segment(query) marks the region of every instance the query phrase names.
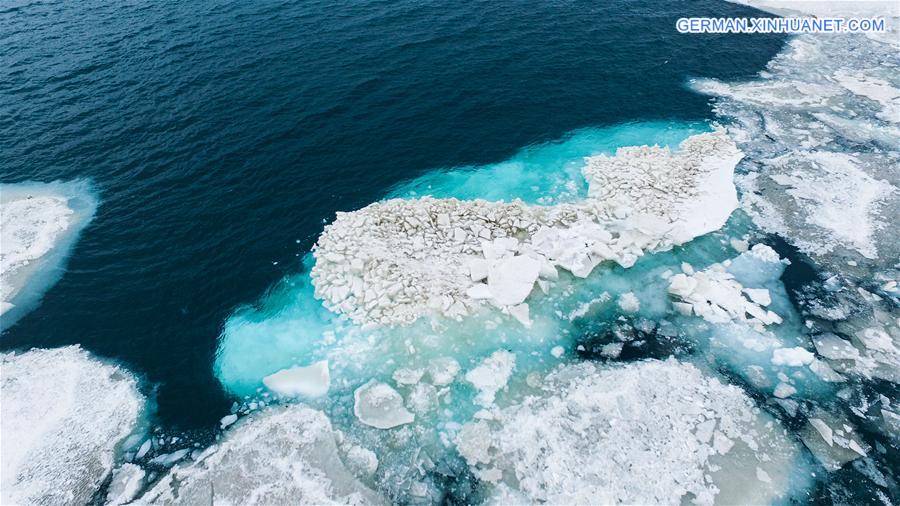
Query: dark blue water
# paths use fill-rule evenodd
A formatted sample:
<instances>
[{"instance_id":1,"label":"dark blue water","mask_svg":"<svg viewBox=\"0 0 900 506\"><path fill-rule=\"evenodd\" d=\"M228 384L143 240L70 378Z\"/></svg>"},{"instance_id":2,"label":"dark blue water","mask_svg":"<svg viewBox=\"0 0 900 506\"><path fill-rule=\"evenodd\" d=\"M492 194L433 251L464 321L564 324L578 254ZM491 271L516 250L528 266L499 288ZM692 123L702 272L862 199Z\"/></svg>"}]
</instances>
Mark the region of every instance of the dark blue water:
<instances>
[{"instance_id":1,"label":"dark blue water","mask_svg":"<svg viewBox=\"0 0 900 506\"><path fill-rule=\"evenodd\" d=\"M557 138L574 129L643 120L703 120L713 117L706 99L683 87L688 77L703 76L730 80L755 75L782 46L783 37L678 35L673 21L683 15L746 15L751 11L716 0L503 2L423 2L417 1L287 2L23 1L0 1L0 181L90 178L101 195L100 209L75 248L65 276L48 292L41 305L0 337L3 350L77 343L99 355L120 360L157 387L160 423L185 429L207 426L226 413L231 402L213 375L211 366L222 324L237 304L252 302L287 273L297 271L300 258L335 211L355 209L383 196L391 186L436 167L500 161L525 145Z\"/></svg>"}]
</instances>

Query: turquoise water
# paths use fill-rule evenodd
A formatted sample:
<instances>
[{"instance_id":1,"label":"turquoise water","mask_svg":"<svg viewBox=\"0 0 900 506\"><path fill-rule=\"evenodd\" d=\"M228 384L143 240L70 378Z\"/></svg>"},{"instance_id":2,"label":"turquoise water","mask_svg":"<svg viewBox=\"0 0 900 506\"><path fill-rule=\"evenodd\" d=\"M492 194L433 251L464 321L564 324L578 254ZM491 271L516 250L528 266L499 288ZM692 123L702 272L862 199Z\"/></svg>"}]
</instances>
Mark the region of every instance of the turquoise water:
<instances>
[{"instance_id":1,"label":"turquoise water","mask_svg":"<svg viewBox=\"0 0 900 506\"><path fill-rule=\"evenodd\" d=\"M493 201L508 201L517 198L527 203L540 205L577 201L587 196L587 185L581 173L584 157L602 154L613 155L618 147L642 145L676 146L688 136L709 131L709 125L704 122L638 122L599 128L587 128L575 131L556 141L528 146L506 160L494 164L434 169L415 179L398 184L389 192L388 197L413 197L432 196L436 198L483 199Z\"/></svg>"},{"instance_id":2,"label":"turquoise water","mask_svg":"<svg viewBox=\"0 0 900 506\"><path fill-rule=\"evenodd\" d=\"M390 196L431 196L467 199L510 200L518 198L531 203L552 203L578 200L586 195L586 183L580 172L585 156L614 152L618 147L649 144L676 147L682 139L709 129L704 123L672 123L654 122L579 130L557 141L527 147L503 162L481 166L441 169L399 185L390 192ZM352 338L360 331L342 323L313 297L313 288L308 274L314 260L306 254L302 273L288 276L269 292L256 307L241 308L225 324L216 361L217 375L227 388L240 395L250 394L260 387L262 378L283 368L311 363L331 355L338 364L345 361L357 367L356 355L345 349L361 346ZM485 354L510 341L522 347L548 350L554 346L569 344L577 337L574 329L562 328L552 312L557 310L569 313L606 289L615 295L630 283L612 275L609 279L584 290L579 296L565 297L550 304L535 302L535 327L528 332L516 322L493 332L484 332L482 321L466 323L463 329L453 329L459 324L447 322L450 328L443 333L449 335L458 360L475 363ZM419 329L402 329L399 336L390 335L381 338L384 348L375 355L375 361L393 358L395 366L415 367L404 352L405 335L415 336L426 331ZM343 377L354 387L380 370L362 367ZM321 336L326 330L347 337L348 343L323 345ZM662 301L653 293L657 313L665 311L665 291ZM638 279L645 274L645 269L635 268L627 279ZM449 344L439 340L439 354ZM466 334L479 333L478 338L466 340ZM429 355L421 360L437 357Z\"/></svg>"}]
</instances>

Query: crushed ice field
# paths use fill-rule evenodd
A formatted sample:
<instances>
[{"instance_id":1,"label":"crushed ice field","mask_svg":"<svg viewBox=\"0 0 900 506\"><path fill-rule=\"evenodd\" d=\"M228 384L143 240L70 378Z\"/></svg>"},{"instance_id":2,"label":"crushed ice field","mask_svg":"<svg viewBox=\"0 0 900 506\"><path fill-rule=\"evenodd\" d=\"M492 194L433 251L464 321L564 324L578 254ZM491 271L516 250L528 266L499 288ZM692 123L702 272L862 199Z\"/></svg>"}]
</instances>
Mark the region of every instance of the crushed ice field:
<instances>
[{"instance_id":1,"label":"crushed ice field","mask_svg":"<svg viewBox=\"0 0 900 506\"><path fill-rule=\"evenodd\" d=\"M213 372L237 400L211 440L147 430L150 409L130 372L94 360L77 347L3 355L3 441L22 441L15 455L3 453L3 502L181 503L500 504L781 504L801 502L895 505L900 495L900 303L897 224L900 172L900 56L893 42L862 37L805 35L794 39L757 79L740 84L697 79L693 89L713 97L720 124L638 123L577 131L555 142L525 148L508 160L488 166L441 169L396 186L385 199L329 222L297 273L285 278L254 304L238 308L224 324ZM36 245L8 265L58 264L77 234L75 221L89 219L97 203L70 205L49 198L39 219L26 224L40 233L16 232L16 239ZM4 278L3 300L29 307L13 298L29 292ZM60 392L48 374L56 360L67 361ZM3 187L4 235L15 214ZM92 417L116 417L118 425L99 427L84 423ZM33 402L54 398L64 399L51 410ZM47 457L61 446L68 450L64 462ZM36 437L35 425L54 439Z\"/></svg>"}]
</instances>

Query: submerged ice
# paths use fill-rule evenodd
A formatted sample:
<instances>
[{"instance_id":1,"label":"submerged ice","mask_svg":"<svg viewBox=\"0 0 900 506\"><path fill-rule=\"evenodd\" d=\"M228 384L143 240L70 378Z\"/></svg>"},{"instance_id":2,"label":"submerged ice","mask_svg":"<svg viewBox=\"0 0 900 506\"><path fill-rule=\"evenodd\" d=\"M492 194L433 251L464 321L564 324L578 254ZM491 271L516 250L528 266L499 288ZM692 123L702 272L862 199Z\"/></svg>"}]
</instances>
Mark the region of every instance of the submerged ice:
<instances>
[{"instance_id":1,"label":"submerged ice","mask_svg":"<svg viewBox=\"0 0 900 506\"><path fill-rule=\"evenodd\" d=\"M80 232L92 218L97 205L96 195L87 183L82 181L71 182L0 184L0 316L0 329L8 328L20 317L35 306L45 291L60 278L64 267L64 262Z\"/></svg>"}]
</instances>

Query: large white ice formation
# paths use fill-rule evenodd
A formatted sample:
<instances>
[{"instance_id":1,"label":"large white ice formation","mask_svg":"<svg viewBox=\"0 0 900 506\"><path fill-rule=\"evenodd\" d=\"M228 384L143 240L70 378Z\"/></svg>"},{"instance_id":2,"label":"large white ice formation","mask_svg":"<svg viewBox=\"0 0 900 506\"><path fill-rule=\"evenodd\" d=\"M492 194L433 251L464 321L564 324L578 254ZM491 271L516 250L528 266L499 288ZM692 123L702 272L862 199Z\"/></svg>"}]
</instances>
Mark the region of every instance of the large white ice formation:
<instances>
[{"instance_id":1,"label":"large white ice formation","mask_svg":"<svg viewBox=\"0 0 900 506\"><path fill-rule=\"evenodd\" d=\"M622 366L600 367L588 362L560 367L543 380L535 393L485 419L467 423L457 435L457 448L477 476L494 486L495 502L567 504L673 504L689 502L697 504L765 504L785 497L796 483L791 482L799 447L779 424L755 407L752 401L738 388L701 373L695 366L671 360L647 361Z\"/></svg>"},{"instance_id":2,"label":"large white ice formation","mask_svg":"<svg viewBox=\"0 0 900 506\"><path fill-rule=\"evenodd\" d=\"M283 504L349 504L353 505L386 504L386 500L358 480L345 466L338 451L335 433L327 417L322 413L302 405L269 408L251 415L229 429L223 440L199 455L195 461L177 465L140 499L140 503L163 504L231 504L254 505Z\"/></svg>"},{"instance_id":3,"label":"large white ice formation","mask_svg":"<svg viewBox=\"0 0 900 506\"><path fill-rule=\"evenodd\" d=\"M0 500L3 504L86 504L111 471L118 446L138 427L144 408L144 399L138 390L135 378L124 369L98 361L76 346L0 355L0 396L0 465L2 469Z\"/></svg>"},{"instance_id":4,"label":"large white ice formation","mask_svg":"<svg viewBox=\"0 0 900 506\"><path fill-rule=\"evenodd\" d=\"M581 203L531 207L519 201L508 202L425 198L412 200L394 199L372 204L358 211L340 214L323 232L314 249L316 261L311 273L316 293L330 310L347 315L358 323L407 324L428 313L459 319L487 303L503 308L527 326L529 322L527 300L535 285L547 290L559 276L559 268L583 279L600 263L610 261L629 268L646 252L665 250L722 227L737 203L731 174L742 155L722 130L690 137L674 152L658 147L620 148L615 156L601 155L589 158L583 172L589 184L588 198Z\"/></svg>"},{"instance_id":5,"label":"large white ice formation","mask_svg":"<svg viewBox=\"0 0 900 506\"><path fill-rule=\"evenodd\" d=\"M7 328L35 305L43 294L62 274L65 259L83 227L91 220L97 205L96 196L88 184L82 181L75 182L0 184L0 316L0 329Z\"/></svg>"}]
</instances>

